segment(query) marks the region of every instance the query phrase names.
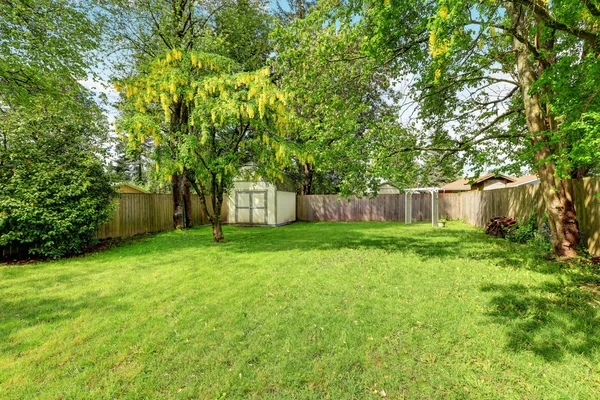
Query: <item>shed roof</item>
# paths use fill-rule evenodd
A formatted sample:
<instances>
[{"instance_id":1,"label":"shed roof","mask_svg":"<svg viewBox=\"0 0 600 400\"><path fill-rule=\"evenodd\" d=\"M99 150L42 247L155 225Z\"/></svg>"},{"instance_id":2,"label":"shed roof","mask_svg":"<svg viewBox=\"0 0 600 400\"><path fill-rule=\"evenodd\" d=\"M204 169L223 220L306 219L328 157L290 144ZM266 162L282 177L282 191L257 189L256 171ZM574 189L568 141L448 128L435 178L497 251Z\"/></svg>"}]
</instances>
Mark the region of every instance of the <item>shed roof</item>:
<instances>
[{"instance_id":1,"label":"shed roof","mask_svg":"<svg viewBox=\"0 0 600 400\"><path fill-rule=\"evenodd\" d=\"M282 174L281 179L276 179L272 180L266 179L262 176L257 173L254 165L249 164L244 166L240 169L240 173L234 178L234 182L266 182L274 185L278 191L296 192L297 188L293 180L290 176L286 174Z\"/></svg>"}]
</instances>

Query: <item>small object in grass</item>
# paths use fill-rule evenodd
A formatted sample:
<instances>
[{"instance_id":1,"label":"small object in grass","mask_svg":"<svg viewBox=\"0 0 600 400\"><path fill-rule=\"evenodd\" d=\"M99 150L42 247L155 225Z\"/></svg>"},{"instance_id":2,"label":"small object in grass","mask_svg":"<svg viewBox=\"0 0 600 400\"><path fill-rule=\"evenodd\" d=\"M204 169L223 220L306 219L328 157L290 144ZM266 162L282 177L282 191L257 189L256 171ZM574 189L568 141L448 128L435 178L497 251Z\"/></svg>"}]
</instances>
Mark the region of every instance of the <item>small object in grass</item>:
<instances>
[{"instance_id":1,"label":"small object in grass","mask_svg":"<svg viewBox=\"0 0 600 400\"><path fill-rule=\"evenodd\" d=\"M379 395L382 397L387 397L387 395L385 391L385 389L384 391L383 389L379 391Z\"/></svg>"},{"instance_id":2,"label":"small object in grass","mask_svg":"<svg viewBox=\"0 0 600 400\"><path fill-rule=\"evenodd\" d=\"M502 216L492 218L486 227L486 233L492 236L504 238L508 229L517 223L513 218Z\"/></svg>"}]
</instances>

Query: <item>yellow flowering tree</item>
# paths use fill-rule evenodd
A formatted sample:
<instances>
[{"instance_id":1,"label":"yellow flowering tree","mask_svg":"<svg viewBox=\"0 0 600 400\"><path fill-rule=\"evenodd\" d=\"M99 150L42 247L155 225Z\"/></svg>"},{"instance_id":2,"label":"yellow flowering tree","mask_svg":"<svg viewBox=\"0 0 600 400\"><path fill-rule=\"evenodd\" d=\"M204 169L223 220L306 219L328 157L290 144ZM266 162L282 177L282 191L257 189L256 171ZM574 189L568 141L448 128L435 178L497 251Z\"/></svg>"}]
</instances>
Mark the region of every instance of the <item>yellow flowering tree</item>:
<instances>
[{"instance_id":1,"label":"yellow flowering tree","mask_svg":"<svg viewBox=\"0 0 600 400\"><path fill-rule=\"evenodd\" d=\"M197 52L181 49L174 49L152 61L144 72L134 79L118 82L116 86L134 105L135 111L117 122L117 128L131 148L135 149L151 137L156 146L155 157L157 171L168 181L175 174L185 175L200 198L202 206L213 227L213 238L217 243L223 240L221 213L224 195L242 166L249 163L257 164L260 174L271 180L282 179L281 171L289 162L291 153L298 155L286 140L285 134L293 120L287 106L289 96L274 85L268 68L250 72L241 72L237 64L229 58L210 53Z\"/></svg>"}]
</instances>

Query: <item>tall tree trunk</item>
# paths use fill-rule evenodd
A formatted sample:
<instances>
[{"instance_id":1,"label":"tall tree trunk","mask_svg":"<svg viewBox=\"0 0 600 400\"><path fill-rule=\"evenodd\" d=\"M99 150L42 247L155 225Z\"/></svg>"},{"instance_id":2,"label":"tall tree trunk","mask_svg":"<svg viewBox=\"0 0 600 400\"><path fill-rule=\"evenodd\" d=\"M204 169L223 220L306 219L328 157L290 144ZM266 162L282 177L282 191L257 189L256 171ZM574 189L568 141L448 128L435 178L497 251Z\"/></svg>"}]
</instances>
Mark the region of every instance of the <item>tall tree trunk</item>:
<instances>
[{"instance_id":1,"label":"tall tree trunk","mask_svg":"<svg viewBox=\"0 0 600 400\"><path fill-rule=\"evenodd\" d=\"M205 213L208 217L211 223L213 232L213 241L218 243L224 240L224 234L223 236L221 213L224 194L224 190L222 185L218 183L215 176L212 177L211 182L212 191L211 196L211 208L209 208L206 199L206 194L207 192L202 182L195 180L192 173L187 173L187 177L190 184L194 189L200 198L201 205Z\"/></svg>"},{"instance_id":2,"label":"tall tree trunk","mask_svg":"<svg viewBox=\"0 0 600 400\"><path fill-rule=\"evenodd\" d=\"M300 172L301 177L302 175L302 185L298 188L297 193L300 195L308 195L312 193L312 184L314 173L314 169L307 162L299 166Z\"/></svg>"},{"instance_id":3,"label":"tall tree trunk","mask_svg":"<svg viewBox=\"0 0 600 400\"><path fill-rule=\"evenodd\" d=\"M222 185L219 181L216 173L211 173L212 198L211 197L212 203L213 214L211 217L211 221L213 229L213 241L218 243L224 240L222 229L222 223L221 214L223 199L224 190Z\"/></svg>"},{"instance_id":4,"label":"tall tree trunk","mask_svg":"<svg viewBox=\"0 0 600 400\"><path fill-rule=\"evenodd\" d=\"M304 184L303 191L305 195L310 195L312 192L312 182L313 180L314 170L308 163L304 163Z\"/></svg>"},{"instance_id":5,"label":"tall tree trunk","mask_svg":"<svg viewBox=\"0 0 600 400\"><path fill-rule=\"evenodd\" d=\"M183 174L181 178L183 181L183 194L182 194L184 206L185 222L185 227L190 229L193 225L192 220L192 205L189 179Z\"/></svg>"},{"instance_id":6,"label":"tall tree trunk","mask_svg":"<svg viewBox=\"0 0 600 400\"><path fill-rule=\"evenodd\" d=\"M222 222L219 214L219 217L214 219L214 221L211 221L213 234L213 241L217 243L218 243L224 240L224 237L222 229Z\"/></svg>"},{"instance_id":7,"label":"tall tree trunk","mask_svg":"<svg viewBox=\"0 0 600 400\"><path fill-rule=\"evenodd\" d=\"M172 187L173 209L173 220L174 228L178 229L182 229L185 227L184 222L184 215L183 192L183 179L182 175L178 174L174 174L171 179Z\"/></svg>"},{"instance_id":8,"label":"tall tree trunk","mask_svg":"<svg viewBox=\"0 0 600 400\"><path fill-rule=\"evenodd\" d=\"M143 168L141 154L137 162L137 182L139 183L143 183Z\"/></svg>"},{"instance_id":9,"label":"tall tree trunk","mask_svg":"<svg viewBox=\"0 0 600 400\"><path fill-rule=\"evenodd\" d=\"M570 180L561 179L557 177L556 165L549 158L553 152L553 145L549 142L547 132L557 129L553 116L549 114L545 119L541 100L538 94L532 93L532 89L537 77L535 65L532 60L533 56L527 44L513 36L513 44L516 54L517 67L522 94L527 125L535 151L534 155L538 168L538 174L548 215L552 239L552 243L555 255L560 258L571 258L577 256L577 248L580 239L578 223L575 210L572 184ZM507 10L513 19L513 23L518 37L527 39L529 35L528 28L530 22L527 15L527 11L520 6L512 2L507 2ZM543 72L542 68L537 70Z\"/></svg>"}]
</instances>

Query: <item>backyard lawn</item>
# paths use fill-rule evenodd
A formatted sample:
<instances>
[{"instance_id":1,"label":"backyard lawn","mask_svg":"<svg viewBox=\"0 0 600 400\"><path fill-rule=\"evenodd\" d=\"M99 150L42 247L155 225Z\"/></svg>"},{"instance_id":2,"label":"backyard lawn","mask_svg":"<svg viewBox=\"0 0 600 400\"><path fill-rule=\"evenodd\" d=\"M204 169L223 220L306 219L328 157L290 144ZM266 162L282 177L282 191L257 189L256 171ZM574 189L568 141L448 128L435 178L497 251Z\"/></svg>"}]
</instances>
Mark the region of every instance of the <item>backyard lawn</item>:
<instances>
[{"instance_id":1,"label":"backyard lawn","mask_svg":"<svg viewBox=\"0 0 600 400\"><path fill-rule=\"evenodd\" d=\"M213 244L209 227L167 232L100 253L53 263L0 266L0 398L201 398L357 398L488 398L533 398L555 399L597 398L600 391L600 297L595 294L599 280L592 267L572 268L542 261L542 255L533 248L487 237L479 230L455 221L434 230L429 224L365 223L301 223L279 228L224 227L227 244Z\"/></svg>"}]
</instances>

